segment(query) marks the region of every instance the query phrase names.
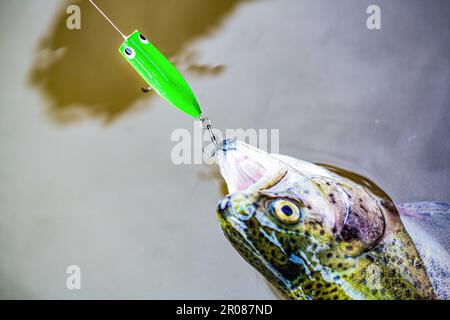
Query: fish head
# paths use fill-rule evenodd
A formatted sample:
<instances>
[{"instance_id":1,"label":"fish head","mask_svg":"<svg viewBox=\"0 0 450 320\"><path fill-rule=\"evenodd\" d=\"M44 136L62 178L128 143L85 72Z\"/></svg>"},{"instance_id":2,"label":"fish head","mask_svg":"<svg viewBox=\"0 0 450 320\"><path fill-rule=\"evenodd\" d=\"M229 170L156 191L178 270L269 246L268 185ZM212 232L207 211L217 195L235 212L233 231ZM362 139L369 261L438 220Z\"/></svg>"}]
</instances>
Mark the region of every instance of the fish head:
<instances>
[{"instance_id":1,"label":"fish head","mask_svg":"<svg viewBox=\"0 0 450 320\"><path fill-rule=\"evenodd\" d=\"M217 155L221 173L227 184L229 193L218 205L218 219L225 236L244 259L261 273L285 298L296 299L348 299L383 298L393 285L389 282L381 283L379 274L390 271L386 268L377 266L383 258L382 253L372 257L368 254L378 245L385 235L386 221L384 214L377 201L373 201L373 196L354 188L328 170L313 164L299 161L299 165L294 166L275 155L270 154L239 141L225 140ZM403 278L396 276L396 281L403 284ZM412 286L407 280L405 286Z\"/></svg>"}]
</instances>

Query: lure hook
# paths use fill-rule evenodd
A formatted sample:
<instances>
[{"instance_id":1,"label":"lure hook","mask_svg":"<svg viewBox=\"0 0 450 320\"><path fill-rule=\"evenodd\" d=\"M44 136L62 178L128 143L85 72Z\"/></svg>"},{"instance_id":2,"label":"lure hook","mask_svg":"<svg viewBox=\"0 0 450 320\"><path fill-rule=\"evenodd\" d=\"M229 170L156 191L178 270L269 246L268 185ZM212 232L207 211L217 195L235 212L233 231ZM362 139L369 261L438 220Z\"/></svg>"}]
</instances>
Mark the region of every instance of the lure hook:
<instances>
[{"instance_id":1,"label":"lure hook","mask_svg":"<svg viewBox=\"0 0 450 320\"><path fill-rule=\"evenodd\" d=\"M202 115L200 115L199 119L201 128L207 130L210 136L211 140L211 141L214 145L214 148L212 152L208 154L209 153L206 153L204 148L202 146L202 151L205 156L210 157L210 158L215 156L218 150L222 147L222 143L220 142L219 141L217 137L214 133L212 129L212 121L208 118Z\"/></svg>"}]
</instances>

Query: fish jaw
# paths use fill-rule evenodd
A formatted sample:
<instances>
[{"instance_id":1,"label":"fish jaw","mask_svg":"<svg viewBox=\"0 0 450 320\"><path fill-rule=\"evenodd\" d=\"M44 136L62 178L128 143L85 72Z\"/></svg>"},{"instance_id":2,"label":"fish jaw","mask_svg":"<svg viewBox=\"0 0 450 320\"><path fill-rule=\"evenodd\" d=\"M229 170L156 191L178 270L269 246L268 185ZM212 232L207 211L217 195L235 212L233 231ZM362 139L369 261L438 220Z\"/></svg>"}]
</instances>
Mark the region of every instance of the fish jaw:
<instances>
[{"instance_id":1,"label":"fish jaw","mask_svg":"<svg viewBox=\"0 0 450 320\"><path fill-rule=\"evenodd\" d=\"M266 187L270 187L270 182L274 179L281 179L286 173L286 165L282 163L279 159L261 150L244 143L237 140L225 140L218 152L217 158L221 174L227 185L229 194L241 191L248 191L261 189Z\"/></svg>"},{"instance_id":2,"label":"fish jaw","mask_svg":"<svg viewBox=\"0 0 450 320\"><path fill-rule=\"evenodd\" d=\"M275 154L271 154L240 141L236 140L225 140L217 154L217 160L221 174L227 185L229 195L239 192L245 194L250 194L265 191L284 193L288 190L292 194L298 196L306 207L312 206L319 219L323 220L329 229L333 228L337 220L335 209L331 207L329 202L324 196L323 192L311 178L319 175L329 177L329 172L311 163L303 161L301 167L297 169L279 155Z\"/></svg>"}]
</instances>

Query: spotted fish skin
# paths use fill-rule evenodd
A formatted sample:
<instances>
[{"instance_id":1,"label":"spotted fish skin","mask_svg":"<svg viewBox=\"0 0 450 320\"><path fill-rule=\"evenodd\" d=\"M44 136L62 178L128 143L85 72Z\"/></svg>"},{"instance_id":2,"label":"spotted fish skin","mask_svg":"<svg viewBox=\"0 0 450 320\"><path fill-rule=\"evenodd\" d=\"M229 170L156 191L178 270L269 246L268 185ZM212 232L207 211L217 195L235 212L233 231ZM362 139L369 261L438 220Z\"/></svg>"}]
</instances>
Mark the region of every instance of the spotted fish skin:
<instances>
[{"instance_id":1,"label":"spotted fish skin","mask_svg":"<svg viewBox=\"0 0 450 320\"><path fill-rule=\"evenodd\" d=\"M285 299L434 299L435 295L421 259L411 239L401 221L397 210L389 197L372 182L360 176L332 167L322 167L288 157L269 155L237 141L233 149L222 150L219 160L222 174L233 192L219 203L217 217L225 236L245 260L263 275ZM279 168L284 168L288 171L282 178L254 189L253 184L236 187L239 174L245 173L247 179L253 175L256 185L261 176L266 177ZM288 202L299 215L298 221L286 223L275 214L273 204L281 200ZM231 175L238 171L238 178ZM259 161L262 156L266 161Z\"/></svg>"}]
</instances>

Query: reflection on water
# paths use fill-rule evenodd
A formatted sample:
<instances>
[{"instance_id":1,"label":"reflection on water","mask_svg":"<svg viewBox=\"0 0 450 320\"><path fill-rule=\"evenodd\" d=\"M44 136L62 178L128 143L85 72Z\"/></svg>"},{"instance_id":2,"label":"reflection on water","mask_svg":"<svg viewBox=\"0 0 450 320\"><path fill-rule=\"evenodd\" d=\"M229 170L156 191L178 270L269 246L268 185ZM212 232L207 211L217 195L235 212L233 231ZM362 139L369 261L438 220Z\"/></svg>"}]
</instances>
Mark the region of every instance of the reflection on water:
<instances>
[{"instance_id":1,"label":"reflection on water","mask_svg":"<svg viewBox=\"0 0 450 320\"><path fill-rule=\"evenodd\" d=\"M90 4L87 0L70 1L81 8L81 30L69 30L66 26L67 15L63 6L53 25L39 45L39 54L32 69L30 77L31 83L41 89L51 102L50 114L56 120L62 123L76 119L76 111L81 108L86 114L110 121L127 111L142 94L140 87L145 85L144 81L136 74L117 52L122 40L116 32ZM182 0L139 0L127 1L127 7L123 6L124 1L114 0L105 1L97 0L98 4L116 23L124 33L130 33L137 28L148 36L155 45L169 58L180 54L190 41L206 34L224 18L241 0L223 0L219 1L199 0L186 1ZM219 74L224 66L206 66L194 64L187 69L197 74Z\"/></svg>"},{"instance_id":2,"label":"reflection on water","mask_svg":"<svg viewBox=\"0 0 450 320\"><path fill-rule=\"evenodd\" d=\"M216 75L222 72L224 68L224 65L211 66L198 64L191 64L187 70L194 73L203 74L209 74Z\"/></svg>"}]
</instances>

